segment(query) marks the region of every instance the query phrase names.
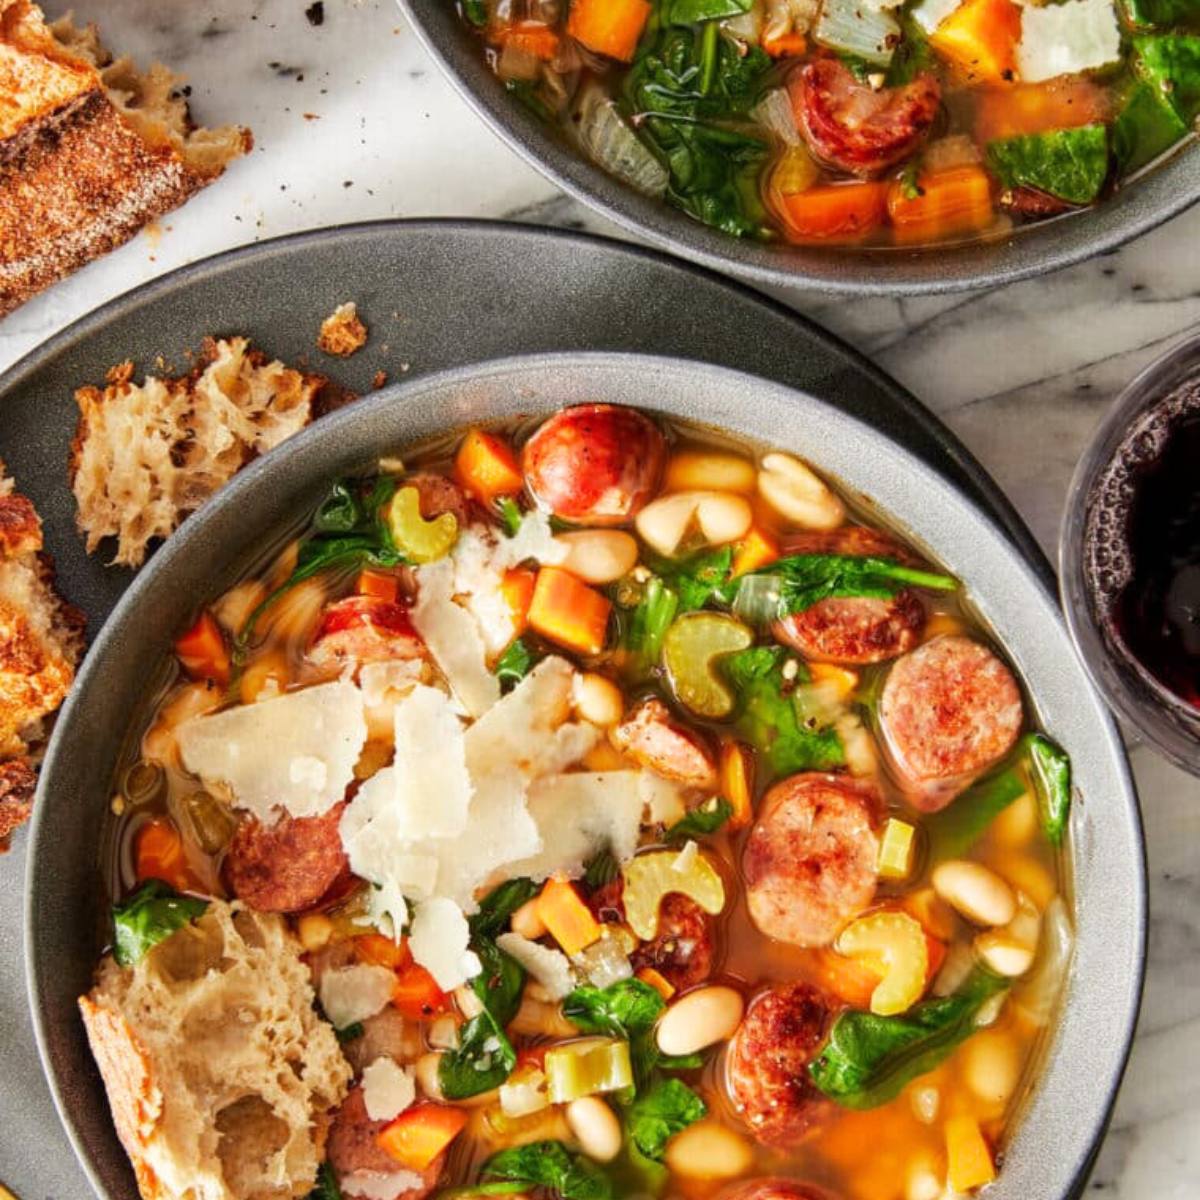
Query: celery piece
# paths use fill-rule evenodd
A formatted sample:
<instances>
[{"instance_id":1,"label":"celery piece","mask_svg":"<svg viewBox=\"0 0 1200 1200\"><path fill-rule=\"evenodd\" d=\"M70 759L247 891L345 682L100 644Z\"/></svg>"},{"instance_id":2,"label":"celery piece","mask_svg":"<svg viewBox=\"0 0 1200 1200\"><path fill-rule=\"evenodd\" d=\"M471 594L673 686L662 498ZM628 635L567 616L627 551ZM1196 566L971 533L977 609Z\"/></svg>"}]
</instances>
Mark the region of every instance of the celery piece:
<instances>
[{"instance_id":1,"label":"celery piece","mask_svg":"<svg viewBox=\"0 0 1200 1200\"><path fill-rule=\"evenodd\" d=\"M753 643L753 635L749 628L726 614L707 612L690 612L676 619L665 636L662 647L662 659L672 691L679 702L690 711L704 718L718 720L728 716L733 710L735 699L728 685L713 669L713 662L721 656L746 649Z\"/></svg>"},{"instance_id":2,"label":"celery piece","mask_svg":"<svg viewBox=\"0 0 1200 1200\"><path fill-rule=\"evenodd\" d=\"M628 1041L612 1039L587 1039L556 1047L546 1053L544 1067L551 1104L566 1103L582 1097L621 1090L633 1084L633 1074Z\"/></svg>"},{"instance_id":3,"label":"celery piece","mask_svg":"<svg viewBox=\"0 0 1200 1200\"><path fill-rule=\"evenodd\" d=\"M1181 119L1190 124L1200 113L1200 37L1180 34L1136 36L1132 40L1135 57L1135 68L1140 76L1164 94Z\"/></svg>"},{"instance_id":4,"label":"celery piece","mask_svg":"<svg viewBox=\"0 0 1200 1200\"><path fill-rule=\"evenodd\" d=\"M411 563L428 563L445 556L453 546L458 536L457 518L451 513L443 513L431 520L425 520L420 513L420 498L416 487L404 486L393 497L388 513L388 529L396 546Z\"/></svg>"},{"instance_id":5,"label":"celery piece","mask_svg":"<svg viewBox=\"0 0 1200 1200\"><path fill-rule=\"evenodd\" d=\"M856 56L875 66L887 67L891 62L895 47L901 41L901 27L887 8L873 8L854 0L826 0L813 33L814 40L835 52Z\"/></svg>"},{"instance_id":6,"label":"celery piece","mask_svg":"<svg viewBox=\"0 0 1200 1200\"><path fill-rule=\"evenodd\" d=\"M912 867L915 829L910 823L894 818L887 821L881 841L878 859L878 874L883 878L901 880L908 878Z\"/></svg>"},{"instance_id":7,"label":"celery piece","mask_svg":"<svg viewBox=\"0 0 1200 1200\"><path fill-rule=\"evenodd\" d=\"M1188 128L1160 89L1145 80L1135 80L1125 91L1122 104L1113 127L1113 147L1120 175L1129 175L1159 156L1187 134Z\"/></svg>"},{"instance_id":8,"label":"celery piece","mask_svg":"<svg viewBox=\"0 0 1200 1200\"><path fill-rule=\"evenodd\" d=\"M1089 204L1097 199L1109 173L1108 132L1104 124L1093 124L1071 129L1055 130L991 141L987 147L988 164L1006 189L1028 187L1075 204Z\"/></svg>"}]
</instances>

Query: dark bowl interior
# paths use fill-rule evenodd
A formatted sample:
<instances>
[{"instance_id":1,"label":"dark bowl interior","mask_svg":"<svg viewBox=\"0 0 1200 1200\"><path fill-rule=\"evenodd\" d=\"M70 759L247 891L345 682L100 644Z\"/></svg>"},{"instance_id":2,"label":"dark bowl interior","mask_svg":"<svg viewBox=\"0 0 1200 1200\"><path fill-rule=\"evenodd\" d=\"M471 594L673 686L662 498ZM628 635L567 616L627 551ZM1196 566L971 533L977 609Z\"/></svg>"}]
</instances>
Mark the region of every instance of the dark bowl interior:
<instances>
[{"instance_id":1,"label":"dark bowl interior","mask_svg":"<svg viewBox=\"0 0 1200 1200\"><path fill-rule=\"evenodd\" d=\"M634 192L582 157L564 139L508 94L484 61L479 40L448 0L397 0L417 32L455 86L501 138L568 193L631 232L684 258L759 283L788 288L809 287L831 292L891 295L941 293L1000 285L1065 267L1112 249L1152 229L1200 199L1200 154L1192 139L1147 176L1092 210L1027 226L1000 240L919 250L800 247L755 243L728 237L659 202Z\"/></svg>"},{"instance_id":2,"label":"dark bowl interior","mask_svg":"<svg viewBox=\"0 0 1200 1200\"><path fill-rule=\"evenodd\" d=\"M26 897L26 937L30 1000L42 1058L61 1116L98 1194L113 1198L134 1196L133 1177L115 1136L77 1014L76 998L89 987L103 922L97 844L118 747L175 635L203 601L220 593L261 546L315 502L329 479L421 439L475 420L542 412L583 400L638 404L796 451L878 504L967 583L973 601L1021 671L1044 723L1072 754L1081 797L1072 818L1073 880L1077 944L1066 1001L999 1181L989 1193L997 1200L1053 1200L1077 1194L1106 1123L1135 1025L1144 960L1145 882L1140 823L1124 755L1113 725L1075 658L1054 602L1027 561L993 522L933 470L882 434L809 395L710 365L627 355L572 355L507 360L430 376L372 395L318 423L248 468L162 547L124 595L93 645L57 726L42 774L31 837Z\"/></svg>"}]
</instances>

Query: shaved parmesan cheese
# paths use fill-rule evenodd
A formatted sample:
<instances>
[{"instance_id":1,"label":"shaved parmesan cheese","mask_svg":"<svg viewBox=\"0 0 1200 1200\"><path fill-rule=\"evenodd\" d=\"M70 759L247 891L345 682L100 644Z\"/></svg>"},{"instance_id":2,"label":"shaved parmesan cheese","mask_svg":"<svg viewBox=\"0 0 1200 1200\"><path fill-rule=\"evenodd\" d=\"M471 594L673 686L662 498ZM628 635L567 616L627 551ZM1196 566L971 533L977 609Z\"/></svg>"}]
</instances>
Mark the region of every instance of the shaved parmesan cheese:
<instances>
[{"instance_id":1,"label":"shaved parmesan cheese","mask_svg":"<svg viewBox=\"0 0 1200 1200\"><path fill-rule=\"evenodd\" d=\"M390 1057L382 1054L364 1069L362 1075L363 1099L367 1113L372 1121L390 1121L414 1102L416 1091L412 1068L403 1068Z\"/></svg>"},{"instance_id":2,"label":"shaved parmesan cheese","mask_svg":"<svg viewBox=\"0 0 1200 1200\"><path fill-rule=\"evenodd\" d=\"M672 825L685 816L687 811L683 790L679 785L651 771L640 771L639 789L645 804L647 822L651 824Z\"/></svg>"},{"instance_id":3,"label":"shaved parmesan cheese","mask_svg":"<svg viewBox=\"0 0 1200 1200\"><path fill-rule=\"evenodd\" d=\"M424 1190L426 1186L424 1178L415 1172L404 1170L392 1172L380 1172L365 1170L358 1170L340 1177L339 1181L341 1192L345 1195L361 1197L365 1200L395 1200L406 1193Z\"/></svg>"},{"instance_id":4,"label":"shaved parmesan cheese","mask_svg":"<svg viewBox=\"0 0 1200 1200\"><path fill-rule=\"evenodd\" d=\"M281 806L295 818L320 815L342 799L368 735L360 689L344 680L289 692L273 699L187 720L177 729L177 740L184 766L214 789L228 788L236 806L248 810L263 821L270 821L274 807Z\"/></svg>"},{"instance_id":5,"label":"shaved parmesan cheese","mask_svg":"<svg viewBox=\"0 0 1200 1200\"><path fill-rule=\"evenodd\" d=\"M1119 61L1121 53L1121 37L1113 0L1066 0L1062 3L1023 7L1021 17L1021 39L1017 47L1017 63L1020 76L1024 82L1041 82L1058 76L1097 69Z\"/></svg>"},{"instance_id":6,"label":"shaved parmesan cheese","mask_svg":"<svg viewBox=\"0 0 1200 1200\"><path fill-rule=\"evenodd\" d=\"M463 909L449 899L436 896L417 905L409 933L409 946L415 962L426 968L443 991L449 991L479 974L481 967L479 959L468 947L470 933Z\"/></svg>"},{"instance_id":7,"label":"shaved parmesan cheese","mask_svg":"<svg viewBox=\"0 0 1200 1200\"><path fill-rule=\"evenodd\" d=\"M487 668L486 648L476 621L468 611L454 601L454 566L450 558L444 558L417 569L418 599L410 613L413 625L422 637L457 698L471 717L480 717L500 698L499 681Z\"/></svg>"},{"instance_id":8,"label":"shaved parmesan cheese","mask_svg":"<svg viewBox=\"0 0 1200 1200\"><path fill-rule=\"evenodd\" d=\"M392 770L394 774L397 834L405 839L458 837L466 829L469 804L473 789L466 765L463 727L444 692L419 684L395 708L395 762Z\"/></svg>"},{"instance_id":9,"label":"shaved parmesan cheese","mask_svg":"<svg viewBox=\"0 0 1200 1200\"><path fill-rule=\"evenodd\" d=\"M376 927L385 936L390 937L399 945L408 922L408 906L401 885L392 880L386 880L370 889L366 913L367 920Z\"/></svg>"},{"instance_id":10,"label":"shaved parmesan cheese","mask_svg":"<svg viewBox=\"0 0 1200 1200\"><path fill-rule=\"evenodd\" d=\"M496 939L497 946L508 954L545 988L551 999L561 999L572 991L576 984L576 978L570 962L561 951L543 946L513 931L499 935Z\"/></svg>"},{"instance_id":11,"label":"shaved parmesan cheese","mask_svg":"<svg viewBox=\"0 0 1200 1200\"><path fill-rule=\"evenodd\" d=\"M699 852L698 844L693 840L689 840L685 845L671 865L672 870L681 874L685 874L691 870Z\"/></svg>"},{"instance_id":12,"label":"shaved parmesan cheese","mask_svg":"<svg viewBox=\"0 0 1200 1200\"><path fill-rule=\"evenodd\" d=\"M322 973L319 988L319 999L325 1015L335 1029L343 1029L376 1015L389 1003L395 984L395 975L388 967L371 964L358 964L347 967L327 970Z\"/></svg>"},{"instance_id":13,"label":"shaved parmesan cheese","mask_svg":"<svg viewBox=\"0 0 1200 1200\"><path fill-rule=\"evenodd\" d=\"M559 871L574 878L581 874L586 861L599 851L609 847L618 862L631 858L636 850L644 806L640 786L640 771L631 770L594 773L579 773L551 776L534 782L529 789L528 809L540 832L543 845L541 852L507 868L512 876L527 875L538 881Z\"/></svg>"},{"instance_id":14,"label":"shaved parmesan cheese","mask_svg":"<svg viewBox=\"0 0 1200 1200\"><path fill-rule=\"evenodd\" d=\"M377 707L387 703L393 703L411 690L414 685L422 681L425 665L421 658L378 661L364 664L359 671L359 684L367 707Z\"/></svg>"}]
</instances>

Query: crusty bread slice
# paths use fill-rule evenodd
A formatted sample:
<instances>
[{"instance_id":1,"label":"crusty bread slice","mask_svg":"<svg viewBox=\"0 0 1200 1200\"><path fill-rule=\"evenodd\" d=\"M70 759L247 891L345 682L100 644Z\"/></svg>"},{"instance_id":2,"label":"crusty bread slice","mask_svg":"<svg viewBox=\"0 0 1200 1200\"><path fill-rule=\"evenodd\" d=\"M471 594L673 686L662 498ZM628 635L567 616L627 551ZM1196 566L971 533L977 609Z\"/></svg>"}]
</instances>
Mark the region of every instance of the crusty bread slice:
<instances>
[{"instance_id":1,"label":"crusty bread slice","mask_svg":"<svg viewBox=\"0 0 1200 1200\"><path fill-rule=\"evenodd\" d=\"M317 397L326 381L266 359L243 337L207 343L202 364L188 376L169 378L147 377L141 386L131 383L129 365L112 373L106 388L82 387L75 395L81 413L70 460L71 483L78 505L77 520L91 553L105 536L118 539L113 564L139 566L153 537L164 538L249 461L307 425L317 413Z\"/></svg>"},{"instance_id":2,"label":"crusty bread slice","mask_svg":"<svg viewBox=\"0 0 1200 1200\"><path fill-rule=\"evenodd\" d=\"M210 130L193 128L179 85L183 82L159 64L140 75L128 59L113 60L92 28L78 30L67 17L48 26L33 0L0 0L0 316L12 310L50 283L129 239L151 220L175 208L222 173L229 161L251 149L250 131L233 126Z\"/></svg>"},{"instance_id":3,"label":"crusty bread slice","mask_svg":"<svg viewBox=\"0 0 1200 1200\"><path fill-rule=\"evenodd\" d=\"M131 1160L143 1200L284 1200L305 1195L314 1185L332 1113L345 1095L352 1075L331 1026L317 1016L310 977L296 941L281 918L214 899L202 916L151 949L135 967L122 969L109 955L101 963L94 988L79 1001L91 1047L104 1081L118 1134Z\"/></svg>"}]
</instances>

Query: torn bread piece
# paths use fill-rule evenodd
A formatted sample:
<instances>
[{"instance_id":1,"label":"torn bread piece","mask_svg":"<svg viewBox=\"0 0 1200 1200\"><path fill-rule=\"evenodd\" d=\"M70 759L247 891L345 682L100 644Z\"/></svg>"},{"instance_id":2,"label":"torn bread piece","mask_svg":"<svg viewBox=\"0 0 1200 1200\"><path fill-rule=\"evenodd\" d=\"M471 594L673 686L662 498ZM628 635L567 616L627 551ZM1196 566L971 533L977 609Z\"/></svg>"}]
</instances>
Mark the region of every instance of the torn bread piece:
<instances>
[{"instance_id":1,"label":"torn bread piece","mask_svg":"<svg viewBox=\"0 0 1200 1200\"><path fill-rule=\"evenodd\" d=\"M280 1200L307 1195L314 1185L332 1115L346 1093L352 1075L331 1026L316 1014L311 978L298 944L281 918L213 899L202 916L153 947L135 966L122 968L108 955L101 963L94 988L79 1001L91 1048L104 1082L119 1137L130 1158L143 1200L237 1197L241 1200Z\"/></svg>"},{"instance_id":2,"label":"torn bread piece","mask_svg":"<svg viewBox=\"0 0 1200 1200\"><path fill-rule=\"evenodd\" d=\"M9 835L30 815L36 779L36 759L45 737L44 721L60 706L73 682L75 667L83 651L83 614L63 602L54 589L53 564L44 552L41 522L31 500L17 492L13 481L4 477L4 466L0 461L0 853L7 848Z\"/></svg>"},{"instance_id":3,"label":"torn bread piece","mask_svg":"<svg viewBox=\"0 0 1200 1200\"><path fill-rule=\"evenodd\" d=\"M317 341L318 348L329 355L340 357L349 357L363 347L368 339L368 328L359 316L355 302L351 301L339 305L332 314L322 322Z\"/></svg>"},{"instance_id":4,"label":"torn bread piece","mask_svg":"<svg viewBox=\"0 0 1200 1200\"><path fill-rule=\"evenodd\" d=\"M187 376L163 378L148 375L141 385L134 383L129 363L111 373L106 388L84 387L75 392L80 414L70 460L70 481L78 505L77 522L91 554L106 536L118 539L113 564L137 567L144 561L151 539L168 537L184 517L198 508L248 462L308 425L320 413L324 377L301 372L269 359L241 336L206 343L200 364Z\"/></svg>"},{"instance_id":5,"label":"torn bread piece","mask_svg":"<svg viewBox=\"0 0 1200 1200\"><path fill-rule=\"evenodd\" d=\"M67 17L49 24L32 0L0 0L0 315L9 312L58 279L130 239L150 221L175 208L222 173L229 162L252 148L251 132L235 125L210 130L194 127L180 86L183 81L159 64L139 73L128 59L114 59L102 45L94 27L79 30Z\"/></svg>"}]
</instances>

